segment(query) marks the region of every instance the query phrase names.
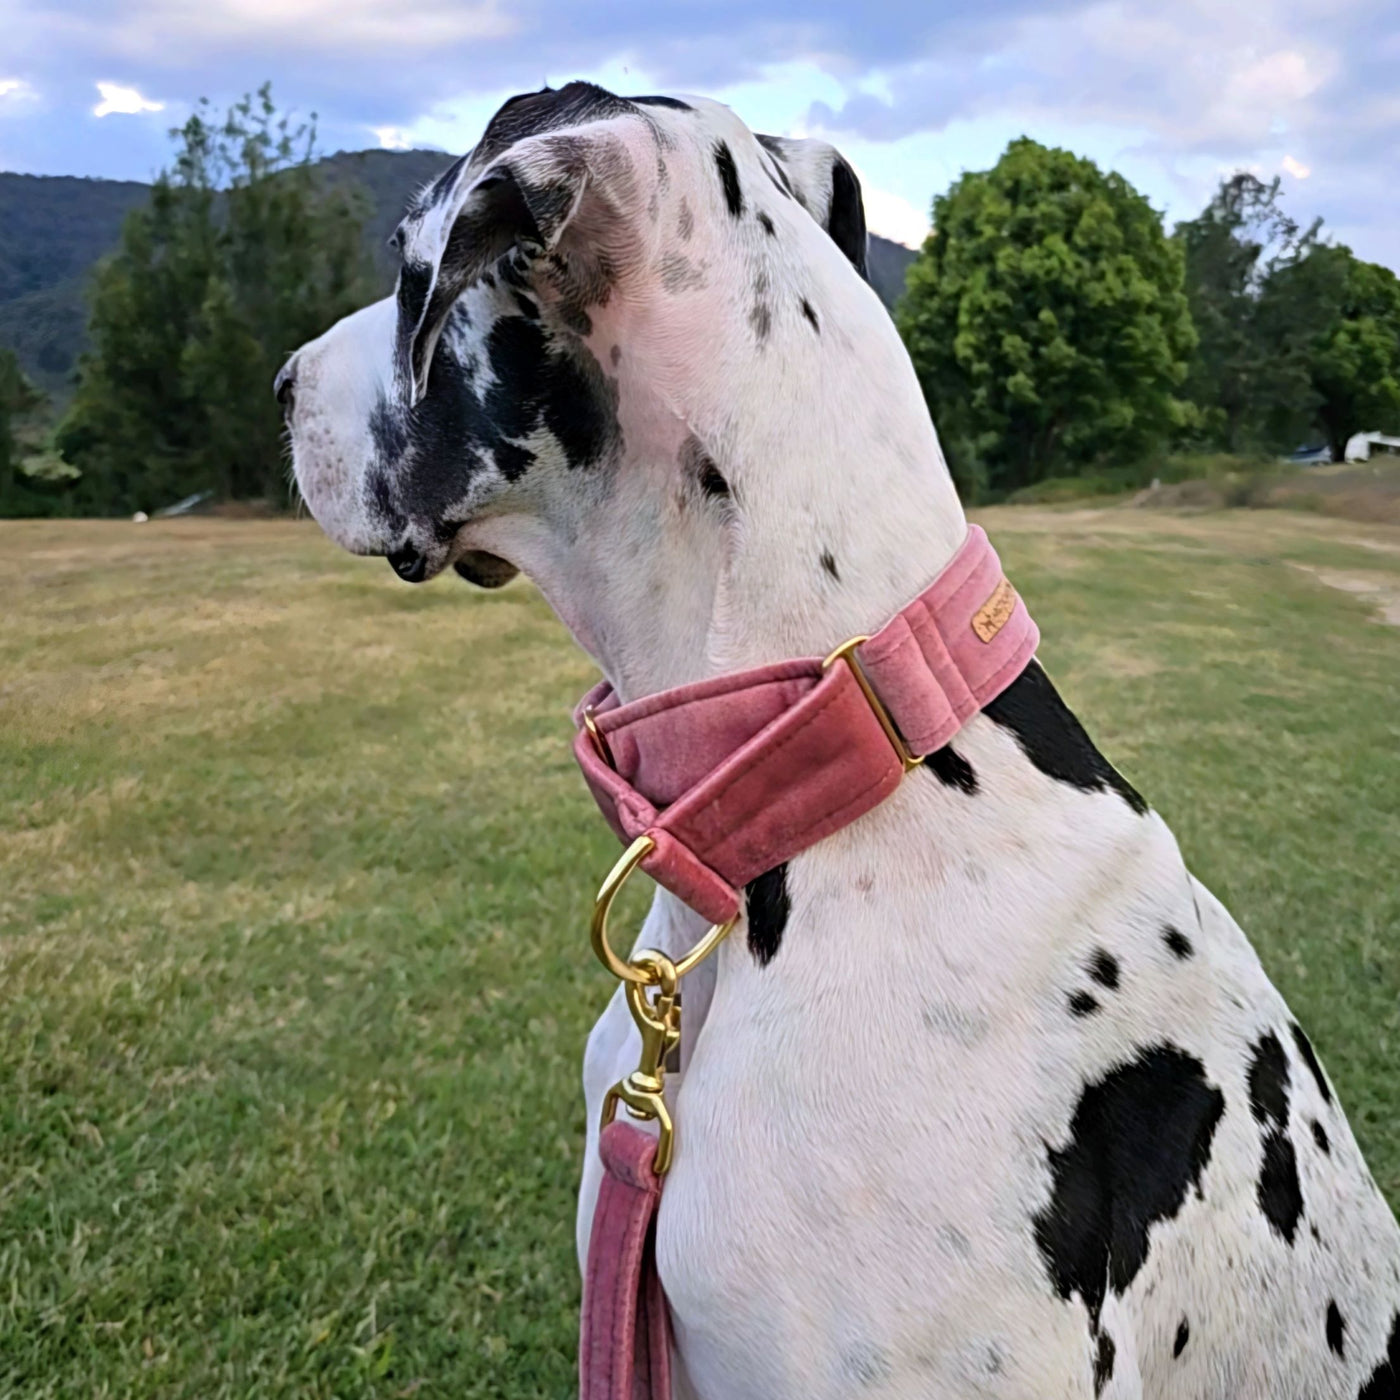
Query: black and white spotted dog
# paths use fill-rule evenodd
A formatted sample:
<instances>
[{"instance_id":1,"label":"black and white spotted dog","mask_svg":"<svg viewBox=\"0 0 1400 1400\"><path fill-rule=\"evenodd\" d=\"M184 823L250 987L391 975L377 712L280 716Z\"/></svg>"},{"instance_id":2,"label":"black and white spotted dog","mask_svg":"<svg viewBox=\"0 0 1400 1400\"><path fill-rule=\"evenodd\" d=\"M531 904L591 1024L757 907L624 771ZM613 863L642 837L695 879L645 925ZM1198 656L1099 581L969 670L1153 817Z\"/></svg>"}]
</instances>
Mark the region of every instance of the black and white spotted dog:
<instances>
[{"instance_id":1,"label":"black and white spotted dog","mask_svg":"<svg viewBox=\"0 0 1400 1400\"><path fill-rule=\"evenodd\" d=\"M1169 1397L1182 1400L1396 1400L1400 1392L1400 1236L1313 1051L1227 911L1188 874L1170 831L1096 749L1035 664L875 812L750 886L747 920L686 990L687 1061L672 1102L681 1135L658 1226L658 1262L674 1313L679 1395L712 1400L818 1400L822 1397ZM961 543L966 525L910 364L887 314L863 279L864 219L856 177L828 145L755 137L729 109L704 99L622 98L579 83L512 99L475 148L413 202L396 238L403 258L397 291L299 350L279 377L302 493L331 537L418 582L447 568L492 587L525 570L626 700L731 669L824 652L854 633L872 632L930 581ZM638 1058L631 1018L615 999L589 1038L585 1074L591 1124L603 1090ZM698 937L696 916L661 893L640 942L676 953ZM598 1182L591 1136L579 1218L582 1249Z\"/></svg>"}]
</instances>

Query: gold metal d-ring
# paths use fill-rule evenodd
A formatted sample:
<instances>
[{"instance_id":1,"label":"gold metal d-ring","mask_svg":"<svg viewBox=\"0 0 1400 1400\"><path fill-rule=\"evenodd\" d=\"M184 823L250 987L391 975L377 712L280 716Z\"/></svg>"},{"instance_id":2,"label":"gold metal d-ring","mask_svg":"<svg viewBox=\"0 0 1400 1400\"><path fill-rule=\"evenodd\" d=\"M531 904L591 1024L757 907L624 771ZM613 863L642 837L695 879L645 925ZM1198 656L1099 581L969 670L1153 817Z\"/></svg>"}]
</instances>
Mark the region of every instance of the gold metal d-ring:
<instances>
[{"instance_id":1,"label":"gold metal d-ring","mask_svg":"<svg viewBox=\"0 0 1400 1400\"><path fill-rule=\"evenodd\" d=\"M635 963L618 957L608 942L608 916L616 896L631 874L655 848L656 842L644 834L633 841L606 877L596 899L590 923L590 934L593 950L601 962L619 980L645 985L658 985L659 971L655 963L643 954ZM712 925L706 934L685 956L674 963L675 978L684 976L712 953L733 928L738 918L737 914L725 922Z\"/></svg>"},{"instance_id":2,"label":"gold metal d-ring","mask_svg":"<svg viewBox=\"0 0 1400 1400\"><path fill-rule=\"evenodd\" d=\"M582 719L584 728L595 751L601 760L611 768L616 767L611 750L606 738L598 727L592 705L583 710Z\"/></svg>"},{"instance_id":3,"label":"gold metal d-ring","mask_svg":"<svg viewBox=\"0 0 1400 1400\"><path fill-rule=\"evenodd\" d=\"M823 672L829 670L839 661L845 661L869 706L896 752L905 774L922 765L922 757L912 753L901 735L888 711L869 682L856 654L856 648L871 639L865 635L857 635L847 640L829 654L821 663Z\"/></svg>"}]
</instances>

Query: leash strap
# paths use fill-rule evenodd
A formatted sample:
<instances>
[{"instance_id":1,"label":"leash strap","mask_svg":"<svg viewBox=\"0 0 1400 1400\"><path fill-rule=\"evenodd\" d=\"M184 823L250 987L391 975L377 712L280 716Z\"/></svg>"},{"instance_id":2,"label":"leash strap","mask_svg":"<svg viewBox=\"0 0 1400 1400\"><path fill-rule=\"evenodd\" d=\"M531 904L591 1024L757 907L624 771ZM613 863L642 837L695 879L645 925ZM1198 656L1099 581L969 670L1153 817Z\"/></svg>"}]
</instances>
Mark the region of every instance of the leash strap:
<instances>
[{"instance_id":1,"label":"leash strap","mask_svg":"<svg viewBox=\"0 0 1400 1400\"><path fill-rule=\"evenodd\" d=\"M587 1261L580 1339L580 1400L671 1400L669 1314L655 1264L655 1221L663 1180L652 1170L657 1139L630 1124L616 1120L603 1129L599 1146L605 1169L594 1214Z\"/></svg>"},{"instance_id":2,"label":"leash strap","mask_svg":"<svg viewBox=\"0 0 1400 1400\"><path fill-rule=\"evenodd\" d=\"M622 841L653 840L640 868L716 925L738 914L744 885L862 816L891 794L910 765L947 744L968 719L1009 685L1033 657L1040 635L981 528L973 524L962 547L931 585L872 637L853 639L825 660L790 660L677 688L622 705L606 682L589 693L579 708L575 754L602 813Z\"/></svg>"}]
</instances>

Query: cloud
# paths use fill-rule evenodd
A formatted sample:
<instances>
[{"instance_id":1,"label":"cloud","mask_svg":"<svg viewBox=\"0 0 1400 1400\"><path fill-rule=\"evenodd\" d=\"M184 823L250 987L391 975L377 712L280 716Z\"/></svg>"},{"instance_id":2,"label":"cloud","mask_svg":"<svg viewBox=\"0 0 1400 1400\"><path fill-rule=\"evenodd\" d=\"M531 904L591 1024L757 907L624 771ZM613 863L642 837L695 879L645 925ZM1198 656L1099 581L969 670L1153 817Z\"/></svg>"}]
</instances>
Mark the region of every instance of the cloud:
<instances>
[{"instance_id":1,"label":"cloud","mask_svg":"<svg viewBox=\"0 0 1400 1400\"><path fill-rule=\"evenodd\" d=\"M91 109L94 116L101 118L111 115L133 115L162 111L166 107L164 102L147 100L136 88L99 80L96 85L101 101Z\"/></svg>"},{"instance_id":2,"label":"cloud","mask_svg":"<svg viewBox=\"0 0 1400 1400\"><path fill-rule=\"evenodd\" d=\"M15 102L35 99L37 94L31 85L23 79L15 78L0 79L0 101L7 101Z\"/></svg>"},{"instance_id":3,"label":"cloud","mask_svg":"<svg viewBox=\"0 0 1400 1400\"><path fill-rule=\"evenodd\" d=\"M930 226L928 214L897 194L871 185L862 179L864 205L870 231L913 248L918 248L927 236Z\"/></svg>"},{"instance_id":4,"label":"cloud","mask_svg":"<svg viewBox=\"0 0 1400 1400\"><path fill-rule=\"evenodd\" d=\"M1287 173L1299 180L1306 180L1311 173L1310 168L1297 160L1291 155L1285 155L1281 163L1282 169Z\"/></svg>"},{"instance_id":5,"label":"cloud","mask_svg":"<svg viewBox=\"0 0 1400 1400\"><path fill-rule=\"evenodd\" d=\"M448 135L463 150L474 138L464 117L519 91L581 75L601 75L664 89L754 94L800 70L818 77L787 122L865 148L943 140L923 175L879 164L874 187L908 206L886 214L903 222L970 159L986 161L983 142L972 157L958 142L966 132L1042 135L1130 171L1180 214L1205 201L1215 167L1309 168L1307 198L1361 247L1400 263L1400 196L1386 159L1400 142L1400 11L1391 0L1253 0L1246 6L1204 0L980 0L974 7L951 0L709 0L613 0L602 6L563 0L94 0L7 0L6 69L42 95L18 118L13 101L4 101L7 147L31 167L105 173L98 160L121 160L120 147L94 138L89 111L92 82L114 72L137 94L159 92L175 107L205 94L222 104L270 77L279 99L318 114L325 146ZM122 173L138 173L163 154L133 123L116 123L130 147Z\"/></svg>"},{"instance_id":6,"label":"cloud","mask_svg":"<svg viewBox=\"0 0 1400 1400\"><path fill-rule=\"evenodd\" d=\"M411 133L404 128L387 125L369 128L376 139L380 148L392 150L403 150L410 149L414 143Z\"/></svg>"}]
</instances>

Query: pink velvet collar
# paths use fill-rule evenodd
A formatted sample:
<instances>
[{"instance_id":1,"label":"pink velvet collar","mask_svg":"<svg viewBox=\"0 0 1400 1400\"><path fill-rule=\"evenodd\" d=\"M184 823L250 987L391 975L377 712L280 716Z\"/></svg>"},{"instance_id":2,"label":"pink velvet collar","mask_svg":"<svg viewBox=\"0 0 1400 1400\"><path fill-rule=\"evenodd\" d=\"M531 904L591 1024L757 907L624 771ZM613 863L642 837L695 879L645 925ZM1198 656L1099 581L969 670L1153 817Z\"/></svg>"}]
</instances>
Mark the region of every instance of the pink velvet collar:
<instances>
[{"instance_id":1,"label":"pink velvet collar","mask_svg":"<svg viewBox=\"0 0 1400 1400\"><path fill-rule=\"evenodd\" d=\"M578 706L575 754L605 819L624 842L648 834L656 844L640 868L711 922L722 923L740 912L744 885L852 822L893 793L909 764L945 746L969 718L1009 686L1033 657L1040 635L1025 606L1006 578L984 530L973 524L962 547L929 587L872 636L841 658L790 660L685 686L622 705L606 682L593 689Z\"/></svg>"}]
</instances>

